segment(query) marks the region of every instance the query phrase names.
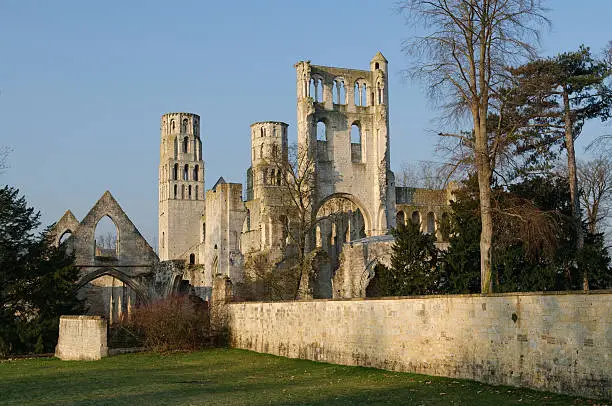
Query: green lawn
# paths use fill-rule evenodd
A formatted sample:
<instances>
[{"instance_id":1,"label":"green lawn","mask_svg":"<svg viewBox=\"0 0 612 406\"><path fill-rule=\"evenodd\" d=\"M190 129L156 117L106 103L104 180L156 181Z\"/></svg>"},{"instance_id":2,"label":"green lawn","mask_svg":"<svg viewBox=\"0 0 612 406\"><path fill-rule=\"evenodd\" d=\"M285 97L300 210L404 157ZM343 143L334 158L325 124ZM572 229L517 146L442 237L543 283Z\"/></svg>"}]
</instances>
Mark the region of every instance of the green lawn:
<instances>
[{"instance_id":1,"label":"green lawn","mask_svg":"<svg viewBox=\"0 0 612 406\"><path fill-rule=\"evenodd\" d=\"M470 405L554 405L593 404L592 401L515 388L491 386L468 381L392 372L367 368L342 366L289 359L239 350L213 349L195 353L180 353L168 355L135 354L112 357L93 362L73 361L60 361L56 359L32 359L0 362L0 405L7 405L235 405L345 405L349 404Z\"/></svg>"}]
</instances>

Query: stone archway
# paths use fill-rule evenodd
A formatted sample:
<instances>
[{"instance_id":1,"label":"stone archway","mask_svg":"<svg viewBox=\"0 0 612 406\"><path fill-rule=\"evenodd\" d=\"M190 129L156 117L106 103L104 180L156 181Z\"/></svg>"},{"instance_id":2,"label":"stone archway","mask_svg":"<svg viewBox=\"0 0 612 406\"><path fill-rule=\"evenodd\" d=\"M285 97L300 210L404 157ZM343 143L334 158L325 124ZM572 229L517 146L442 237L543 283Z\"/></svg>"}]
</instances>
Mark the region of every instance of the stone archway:
<instances>
[{"instance_id":1,"label":"stone archway","mask_svg":"<svg viewBox=\"0 0 612 406\"><path fill-rule=\"evenodd\" d=\"M125 273L115 268L107 267L93 270L81 270L82 275L76 285L76 290L80 298L85 300L87 304L87 312L91 314L105 316L112 323L117 320L121 319L123 314L129 314L133 306L141 304L146 304L150 302L150 296L147 288L141 281L131 278Z\"/></svg>"},{"instance_id":2,"label":"stone archway","mask_svg":"<svg viewBox=\"0 0 612 406\"><path fill-rule=\"evenodd\" d=\"M367 236L366 230L370 230L371 224L371 218L369 214L355 197L349 194L338 193L329 196L320 203L315 212L315 239L317 248L326 252L330 259L330 279L333 275L333 271L338 267L342 250L344 244L364 238Z\"/></svg>"}]
</instances>

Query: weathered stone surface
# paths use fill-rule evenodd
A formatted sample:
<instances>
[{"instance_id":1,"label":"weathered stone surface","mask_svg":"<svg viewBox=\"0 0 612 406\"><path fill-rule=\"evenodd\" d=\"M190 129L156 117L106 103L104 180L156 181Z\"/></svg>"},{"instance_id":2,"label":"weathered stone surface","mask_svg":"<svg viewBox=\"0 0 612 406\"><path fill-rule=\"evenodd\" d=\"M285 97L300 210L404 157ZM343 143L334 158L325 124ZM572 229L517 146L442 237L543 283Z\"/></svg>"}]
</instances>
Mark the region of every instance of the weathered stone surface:
<instances>
[{"instance_id":1,"label":"weathered stone surface","mask_svg":"<svg viewBox=\"0 0 612 406\"><path fill-rule=\"evenodd\" d=\"M609 313L612 303L612 291L601 291L596 293L501 294L488 296L474 295L458 295L429 297L338 300L322 300L291 302L237 303L228 305L229 327L231 343L234 347L285 356L349 365L357 365L451 377L472 379L488 383L519 386L592 397L612 398L612 320Z\"/></svg>"},{"instance_id":2,"label":"weathered stone surface","mask_svg":"<svg viewBox=\"0 0 612 406\"><path fill-rule=\"evenodd\" d=\"M60 318L58 343L56 347L55 356L63 360L98 360L108 355L107 340L107 323L105 319L99 316L61 316Z\"/></svg>"}]
</instances>

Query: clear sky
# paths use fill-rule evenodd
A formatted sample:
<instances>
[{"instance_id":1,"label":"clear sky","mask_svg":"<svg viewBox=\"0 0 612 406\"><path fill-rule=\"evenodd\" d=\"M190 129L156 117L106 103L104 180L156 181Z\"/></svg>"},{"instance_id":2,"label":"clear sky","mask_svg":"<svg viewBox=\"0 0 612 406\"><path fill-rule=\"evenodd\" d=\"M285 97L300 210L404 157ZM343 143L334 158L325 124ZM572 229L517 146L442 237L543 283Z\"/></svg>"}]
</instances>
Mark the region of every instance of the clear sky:
<instances>
[{"instance_id":1,"label":"clear sky","mask_svg":"<svg viewBox=\"0 0 612 406\"><path fill-rule=\"evenodd\" d=\"M105 190L109 189L148 241L156 248L160 116L165 112L184 111L200 114L207 189L222 175L227 181L244 183L250 155L249 125L255 121L276 120L290 123L289 137L295 139L295 61L311 60L313 64L368 69L370 59L380 50L389 61L390 128L393 169L399 169L405 161L440 160L434 153L437 110L427 101L423 85L404 80L401 72L410 62L401 51L401 42L412 34L395 10L395 0L231 1L163 1L5 0L0 3L0 146L10 146L9 167L0 177L0 183L18 187L31 205L41 211L45 226L57 220L69 208L80 221ZM575 49L583 43L599 52L612 37L612 0L548 0L553 28L543 31L542 56ZM590 123L576 145L581 152L590 140L612 128Z\"/></svg>"}]
</instances>

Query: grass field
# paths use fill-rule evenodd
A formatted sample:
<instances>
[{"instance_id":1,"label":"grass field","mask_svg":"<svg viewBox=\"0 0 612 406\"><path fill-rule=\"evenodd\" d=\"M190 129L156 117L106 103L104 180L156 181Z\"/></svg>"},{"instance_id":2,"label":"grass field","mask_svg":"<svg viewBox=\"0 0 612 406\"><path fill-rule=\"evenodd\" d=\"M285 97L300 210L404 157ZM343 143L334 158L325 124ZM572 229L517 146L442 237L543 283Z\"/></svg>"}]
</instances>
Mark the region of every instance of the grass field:
<instances>
[{"instance_id":1,"label":"grass field","mask_svg":"<svg viewBox=\"0 0 612 406\"><path fill-rule=\"evenodd\" d=\"M72 361L60 361L52 358L9 361L0 361L0 405L9 405L271 405L346 405L350 404L435 405L587 405L597 403L592 401L515 388L491 386L468 381L392 372L367 368L342 366L289 359L239 350L213 349L195 353L177 353L168 355L144 354L123 355L92 362Z\"/></svg>"}]
</instances>

